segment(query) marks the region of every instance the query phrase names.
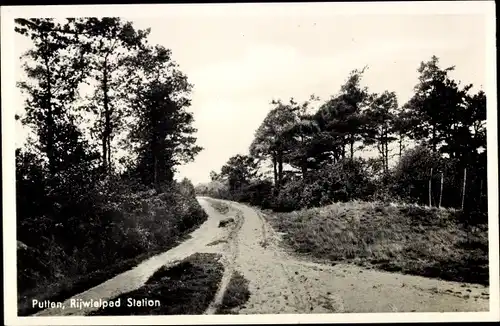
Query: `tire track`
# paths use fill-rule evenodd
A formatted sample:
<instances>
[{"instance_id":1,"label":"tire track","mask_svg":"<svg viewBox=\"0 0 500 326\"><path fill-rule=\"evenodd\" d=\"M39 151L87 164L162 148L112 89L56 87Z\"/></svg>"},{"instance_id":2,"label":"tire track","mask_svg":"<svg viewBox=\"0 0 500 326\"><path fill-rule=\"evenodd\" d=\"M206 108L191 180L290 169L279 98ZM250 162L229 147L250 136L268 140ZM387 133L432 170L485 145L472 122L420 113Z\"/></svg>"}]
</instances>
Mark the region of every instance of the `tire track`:
<instances>
[{"instance_id":1,"label":"tire track","mask_svg":"<svg viewBox=\"0 0 500 326\"><path fill-rule=\"evenodd\" d=\"M488 311L488 301L476 297L456 298L449 295L419 290L412 285L425 285L425 288L458 287L454 283L440 280L368 269L341 263L334 265L301 258L281 246L281 235L276 232L258 210L239 203L225 202L241 209L244 219L241 229L237 238L239 248L236 263L237 268L249 281L250 297L246 304L237 311L243 314L317 313L374 312L417 312Z\"/></svg>"},{"instance_id":2,"label":"tire track","mask_svg":"<svg viewBox=\"0 0 500 326\"><path fill-rule=\"evenodd\" d=\"M232 276L235 269L235 261L237 257L238 253L238 244L237 237L242 227L244 220L244 216L240 210L236 210L235 220L236 224L232 229L226 239L228 241L224 247L224 255L222 259L222 262L224 266L224 272L217 292L214 299L204 313L205 314L214 314L220 306L222 302L223 298Z\"/></svg>"},{"instance_id":3,"label":"tire track","mask_svg":"<svg viewBox=\"0 0 500 326\"><path fill-rule=\"evenodd\" d=\"M365 269L351 265L339 264L334 266L306 260L297 257L281 246L281 236L271 226L260 211L242 204L221 200L230 206L236 222L225 228L219 228L217 223L228 216L218 213L204 198L197 198L210 217L201 227L192 233L192 237L177 247L157 256L151 258L129 271L119 275L91 289L72 297L77 299L101 298L105 300L141 287L154 272L162 266L173 266L180 260L197 252L209 252L220 253L225 270L216 294L204 314L215 314L222 301L234 271L238 270L249 282L250 298L244 306L232 311L248 314L370 312L379 312L488 311L488 299L480 298L478 294L488 290L479 287L463 298L454 297L448 293L441 293L446 289L453 292L466 291L454 283L433 279ZM85 310L67 309L62 311L57 309L46 309L36 315L82 315L94 309L90 308ZM210 245L214 240L219 241L223 239L227 241L222 245ZM431 289L442 289L433 293Z\"/></svg>"},{"instance_id":4,"label":"tire track","mask_svg":"<svg viewBox=\"0 0 500 326\"><path fill-rule=\"evenodd\" d=\"M69 298L62 303L62 307L52 308L48 308L38 312L33 316L79 316L86 315L98 309L98 307L92 306L80 308L72 306L72 300L76 300L89 301L98 299L102 299L103 301L110 300L122 294L127 293L142 287L153 274L159 269L164 266L170 267L175 265L180 261L197 252L203 252L206 245L214 234L220 233L220 229L218 228L219 216L215 214L209 214L208 219L197 229L193 231L188 239L176 247L169 250L163 253L149 258L139 264L135 267L108 280L90 289ZM208 205L202 201L200 203L205 207Z\"/></svg>"}]
</instances>

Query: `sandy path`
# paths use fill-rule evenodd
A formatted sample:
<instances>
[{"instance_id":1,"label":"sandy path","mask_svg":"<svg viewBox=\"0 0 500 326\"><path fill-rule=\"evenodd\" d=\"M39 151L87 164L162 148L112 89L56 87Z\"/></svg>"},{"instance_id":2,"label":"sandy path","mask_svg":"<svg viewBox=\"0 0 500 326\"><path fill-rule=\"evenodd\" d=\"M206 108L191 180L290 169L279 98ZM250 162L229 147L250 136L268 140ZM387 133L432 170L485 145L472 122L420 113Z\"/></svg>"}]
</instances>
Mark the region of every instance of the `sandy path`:
<instances>
[{"instance_id":1,"label":"sandy path","mask_svg":"<svg viewBox=\"0 0 500 326\"><path fill-rule=\"evenodd\" d=\"M340 265L333 266L305 261L291 256L281 248L279 236L263 218L261 213L245 205L227 202L241 211L244 217L242 226L237 238L238 252L234 267L250 281L249 287L251 294L249 301L239 310L239 314L286 313L370 312L413 312L489 311L488 288L477 285L443 281L429 278L370 270L350 265Z\"/></svg>"},{"instance_id":2,"label":"sandy path","mask_svg":"<svg viewBox=\"0 0 500 326\"><path fill-rule=\"evenodd\" d=\"M98 309L93 307L87 307L83 308L71 307L71 299L81 299L85 301L92 299L96 301L100 299L105 300L112 299L121 294L135 290L143 286L148 279L160 268L165 265L170 266L174 265L179 261L197 252L216 252L221 249L216 246L206 246L210 243L217 239L224 238L228 230L218 227L219 220L225 217L216 213L203 198L199 198L200 204L209 212L209 217L200 227L190 234L190 238L178 246L166 252L150 258L141 263L133 269L118 275L99 285L94 287L67 300L63 304L63 308L53 308L42 310L33 316L51 316L84 315Z\"/></svg>"},{"instance_id":3,"label":"sandy path","mask_svg":"<svg viewBox=\"0 0 500 326\"><path fill-rule=\"evenodd\" d=\"M220 214L202 196L197 199L210 217L199 229L191 233L191 238L169 251L149 259L134 268L72 298L75 299L111 299L120 294L140 288L155 271L164 265L172 265L196 252L216 252L222 254L225 271L219 289L212 303L205 313L213 315L222 299L233 270L237 270L249 280L250 300L236 311L241 314L313 313L346 312L412 312L486 311L489 309L488 288L483 286L442 281L435 279L370 270L350 265L338 265L334 266L316 263L297 258L287 253L280 245L280 237L265 220L260 212L242 204L224 201L233 208L227 215ZM68 300L64 303L65 309L48 309L40 312L36 315L84 315L96 308L71 309ZM236 222L225 228L218 228L218 222L229 216L234 217ZM217 244L212 243L218 240L223 240Z\"/></svg>"}]
</instances>

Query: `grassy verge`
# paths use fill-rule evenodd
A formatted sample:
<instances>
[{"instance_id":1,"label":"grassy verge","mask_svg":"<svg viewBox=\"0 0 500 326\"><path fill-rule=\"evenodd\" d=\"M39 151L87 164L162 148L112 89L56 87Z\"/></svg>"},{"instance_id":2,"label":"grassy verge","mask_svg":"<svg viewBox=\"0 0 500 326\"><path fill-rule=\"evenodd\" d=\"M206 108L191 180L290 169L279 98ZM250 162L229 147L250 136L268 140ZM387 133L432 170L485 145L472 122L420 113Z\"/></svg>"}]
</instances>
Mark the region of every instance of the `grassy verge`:
<instances>
[{"instance_id":1,"label":"grassy verge","mask_svg":"<svg viewBox=\"0 0 500 326\"><path fill-rule=\"evenodd\" d=\"M277 230L285 233L284 237L285 243L298 252L334 262L349 262L364 266L416 275L439 278L452 281L488 284L488 234L487 225L467 226L459 222L459 211L415 206L392 206L376 203L352 202L333 204L325 207L266 216Z\"/></svg>"},{"instance_id":2,"label":"grassy verge","mask_svg":"<svg viewBox=\"0 0 500 326\"><path fill-rule=\"evenodd\" d=\"M160 254L174 247L180 242L188 238L188 233L176 242L165 248L160 250L156 250L139 255L133 258L122 261L107 268L90 273L82 276L71 278L67 278L44 287L38 287L20 295L20 299L18 305L18 316L29 316L43 309L36 307L32 307L31 299L36 297L38 301L47 300L60 302L70 298L75 295L85 291L135 267L145 260L158 254Z\"/></svg>"},{"instance_id":3,"label":"grassy verge","mask_svg":"<svg viewBox=\"0 0 500 326\"><path fill-rule=\"evenodd\" d=\"M207 244L207 246L213 246L223 243L227 243L227 240L223 239L219 239L221 240L216 240Z\"/></svg>"},{"instance_id":4,"label":"grassy verge","mask_svg":"<svg viewBox=\"0 0 500 326\"><path fill-rule=\"evenodd\" d=\"M90 314L93 315L171 315L202 314L208 307L215 295L223 275L223 266L218 260L219 256L216 254L203 254L197 253L187 258L175 266L168 268L162 268L156 272L146 283L143 287L134 291L121 295L112 301L120 299L120 307L112 307L102 308ZM145 299L154 302L159 302L159 306L128 306L128 301L133 300L140 302Z\"/></svg>"},{"instance_id":5,"label":"grassy verge","mask_svg":"<svg viewBox=\"0 0 500 326\"><path fill-rule=\"evenodd\" d=\"M63 271L57 278L53 277L49 278L38 277L37 286L22 290L18 294L18 316L25 316L33 314L41 309L32 307L32 299L42 300L61 301L68 299L134 267L147 258L169 250L188 238L190 233L205 221L207 216L198 204L194 196L175 193L170 195L162 194L148 198L142 197L134 198L130 196L129 200L123 202L114 212L115 227L109 232L99 234L105 243L98 252L86 247L96 242L94 237L89 238L87 243L83 244L79 249L87 249L86 254L82 254L76 259L66 256L62 256L59 262L54 262L49 256L39 255L32 255L17 265L19 269L34 262L40 262L50 266L60 265L58 269ZM64 268L66 263L69 267L72 261L83 265L93 261L92 270L71 272L69 268ZM103 258L99 264L95 262Z\"/></svg>"},{"instance_id":6,"label":"grassy verge","mask_svg":"<svg viewBox=\"0 0 500 326\"><path fill-rule=\"evenodd\" d=\"M209 202L212 207L221 214L225 215L226 214L230 211L230 206L227 204L223 202L216 200L212 200L208 199Z\"/></svg>"},{"instance_id":7,"label":"grassy verge","mask_svg":"<svg viewBox=\"0 0 500 326\"><path fill-rule=\"evenodd\" d=\"M250 294L248 287L249 281L242 276L238 271L235 271L232 276L230 280L227 288L224 294L223 299L221 305L217 308L216 314L236 314L234 308L240 307L248 301Z\"/></svg>"}]
</instances>

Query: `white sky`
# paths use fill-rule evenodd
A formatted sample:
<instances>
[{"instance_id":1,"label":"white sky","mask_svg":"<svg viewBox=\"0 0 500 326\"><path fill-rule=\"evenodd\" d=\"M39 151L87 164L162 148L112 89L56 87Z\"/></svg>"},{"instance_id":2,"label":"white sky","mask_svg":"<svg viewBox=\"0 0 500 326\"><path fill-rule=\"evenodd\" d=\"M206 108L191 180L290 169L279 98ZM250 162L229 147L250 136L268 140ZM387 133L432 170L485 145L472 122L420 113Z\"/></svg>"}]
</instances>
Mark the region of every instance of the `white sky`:
<instances>
[{"instance_id":1,"label":"white sky","mask_svg":"<svg viewBox=\"0 0 500 326\"><path fill-rule=\"evenodd\" d=\"M201 15L185 10L182 15L157 14L159 18L129 16L123 18L132 21L136 28L151 28L150 43L163 45L173 50L173 58L194 85L191 110L194 114L199 145L205 148L192 163L179 167L179 177L188 177L195 183L208 181L210 170L218 170L233 154L246 154L255 132L271 107L269 103L273 98L305 100L313 93L324 99L337 92L351 70L368 65L363 82L373 92L396 91L400 105L409 99L418 76L416 71L420 62L428 60L433 54L439 57L442 66L456 65L456 71L451 75L464 83L473 83L478 88L485 84L486 72L486 21L483 15L337 15L333 10L326 14L323 6L315 13L312 5L304 15L299 11L280 11L278 6L246 13L238 8ZM16 56L24 41L21 36L16 37Z\"/></svg>"}]
</instances>

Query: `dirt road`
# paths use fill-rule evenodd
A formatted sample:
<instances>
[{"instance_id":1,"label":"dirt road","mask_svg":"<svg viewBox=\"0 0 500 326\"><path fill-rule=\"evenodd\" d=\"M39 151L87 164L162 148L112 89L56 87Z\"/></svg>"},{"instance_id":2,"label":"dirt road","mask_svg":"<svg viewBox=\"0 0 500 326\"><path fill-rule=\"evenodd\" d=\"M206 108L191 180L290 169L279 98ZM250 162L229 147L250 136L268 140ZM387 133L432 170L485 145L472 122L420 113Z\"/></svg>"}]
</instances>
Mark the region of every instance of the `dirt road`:
<instances>
[{"instance_id":1,"label":"dirt road","mask_svg":"<svg viewBox=\"0 0 500 326\"><path fill-rule=\"evenodd\" d=\"M191 238L177 247L163 254L151 258L129 271L119 275L102 284L74 297L80 299L112 299L118 295L141 287L152 274L163 265L172 265L196 252L213 252L222 254L225 271L218 293L206 313L213 314L221 301L232 272L237 269L249 282L250 298L246 304L235 311L241 314L311 313L386 312L442 312L465 311L489 311L488 288L478 285L449 282L421 277L370 270L350 265L339 264L334 266L316 263L297 258L284 250L280 244L280 237L265 220L260 212L240 203L226 202L232 209L226 216L215 210L206 198L199 197L198 200L209 216L208 220L198 229L191 234ZM83 315L95 309L69 309L69 300L65 302L65 309L48 309L40 312L36 315ZM218 222L226 217L230 214L236 221L223 229L218 227Z\"/></svg>"}]
</instances>

